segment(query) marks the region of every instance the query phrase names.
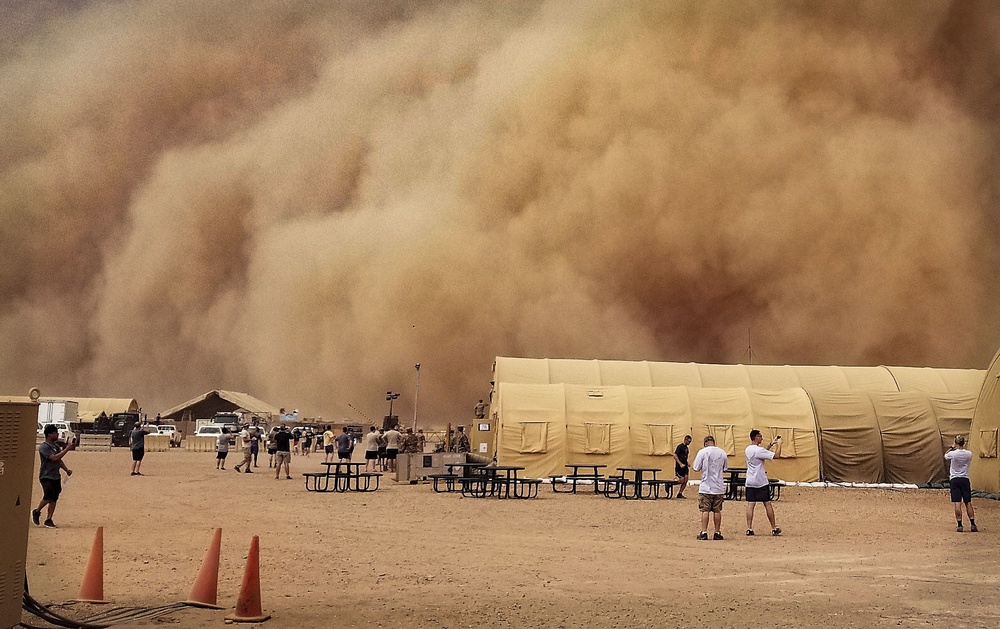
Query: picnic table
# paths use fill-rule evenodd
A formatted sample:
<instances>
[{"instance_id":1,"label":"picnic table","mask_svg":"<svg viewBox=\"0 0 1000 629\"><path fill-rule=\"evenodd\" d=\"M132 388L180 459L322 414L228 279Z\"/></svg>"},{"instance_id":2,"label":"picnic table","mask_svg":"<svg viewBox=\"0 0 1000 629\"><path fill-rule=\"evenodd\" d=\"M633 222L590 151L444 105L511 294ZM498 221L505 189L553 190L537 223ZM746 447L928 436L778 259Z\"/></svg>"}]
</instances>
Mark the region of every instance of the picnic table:
<instances>
[{"instance_id":1,"label":"picnic table","mask_svg":"<svg viewBox=\"0 0 1000 629\"><path fill-rule=\"evenodd\" d=\"M655 500L660 498L662 489L664 498L668 499L672 497L673 487L677 481L656 479L660 468L634 467L618 467L619 475L603 479L604 487L604 493L606 497L624 498L628 500Z\"/></svg>"},{"instance_id":2,"label":"picnic table","mask_svg":"<svg viewBox=\"0 0 1000 629\"><path fill-rule=\"evenodd\" d=\"M726 479L726 494L725 496L727 500L743 500L745 493L747 468L744 467L728 468L728 476ZM777 479L769 479L768 487L770 500L775 501L780 498L781 488L785 483Z\"/></svg>"},{"instance_id":3,"label":"picnic table","mask_svg":"<svg viewBox=\"0 0 1000 629\"><path fill-rule=\"evenodd\" d=\"M360 463L337 461L335 462L321 462L327 469L323 472L304 473L306 491L324 492L333 491L342 493L347 491L364 492L378 490L381 473L362 473L361 468L366 464Z\"/></svg>"},{"instance_id":4,"label":"picnic table","mask_svg":"<svg viewBox=\"0 0 1000 629\"><path fill-rule=\"evenodd\" d=\"M557 475L550 476L553 492L559 493L558 485L570 485L571 489L566 492L575 494L577 490L577 485L579 481L584 480L592 482L594 489L594 494L599 493L599 482L603 477L600 470L607 467L605 464L567 464L565 467L572 469L572 473L561 476ZM581 469L589 470L581 473Z\"/></svg>"},{"instance_id":5,"label":"picnic table","mask_svg":"<svg viewBox=\"0 0 1000 629\"><path fill-rule=\"evenodd\" d=\"M745 486L745 476L748 468L743 467L730 467L727 471L728 476L725 480L726 486L725 500L738 500L742 499Z\"/></svg>"},{"instance_id":6,"label":"picnic table","mask_svg":"<svg viewBox=\"0 0 1000 629\"><path fill-rule=\"evenodd\" d=\"M520 478L516 474L526 468L518 466L487 465L471 468L471 476L460 478L462 495L477 498L494 497L503 499L508 498L526 499L536 497L541 480Z\"/></svg>"},{"instance_id":7,"label":"picnic table","mask_svg":"<svg viewBox=\"0 0 1000 629\"><path fill-rule=\"evenodd\" d=\"M487 464L481 463L454 463L449 463L444 465L449 471L443 474L433 474L428 477L432 479L433 485L433 490L438 493L455 491L459 479L469 477L474 469L483 467ZM456 473L456 469L461 470L461 474Z\"/></svg>"}]
</instances>

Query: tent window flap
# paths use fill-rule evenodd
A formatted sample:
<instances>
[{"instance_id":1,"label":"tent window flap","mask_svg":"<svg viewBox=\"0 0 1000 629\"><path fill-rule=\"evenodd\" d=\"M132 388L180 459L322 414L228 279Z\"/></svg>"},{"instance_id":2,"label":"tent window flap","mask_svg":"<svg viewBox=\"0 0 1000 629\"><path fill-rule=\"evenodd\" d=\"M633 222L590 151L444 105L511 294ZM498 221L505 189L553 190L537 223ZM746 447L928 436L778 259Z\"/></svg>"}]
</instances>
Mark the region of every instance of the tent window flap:
<instances>
[{"instance_id":1,"label":"tent window flap","mask_svg":"<svg viewBox=\"0 0 1000 629\"><path fill-rule=\"evenodd\" d=\"M735 456L736 452L733 425L707 425L708 433L715 439L715 445L725 451L728 456Z\"/></svg>"},{"instance_id":2,"label":"tent window flap","mask_svg":"<svg viewBox=\"0 0 1000 629\"><path fill-rule=\"evenodd\" d=\"M586 434L585 453L590 454L610 454L610 441L611 425L606 423L585 423Z\"/></svg>"},{"instance_id":3,"label":"tent window flap","mask_svg":"<svg viewBox=\"0 0 1000 629\"><path fill-rule=\"evenodd\" d=\"M795 439L794 428L773 427L769 427L772 442L776 437L780 436L781 440L777 442L773 449L775 453L775 458L796 458Z\"/></svg>"},{"instance_id":4,"label":"tent window flap","mask_svg":"<svg viewBox=\"0 0 1000 629\"><path fill-rule=\"evenodd\" d=\"M519 452L523 454L538 453L547 453L547 422L521 422L521 447Z\"/></svg>"},{"instance_id":5,"label":"tent window flap","mask_svg":"<svg viewBox=\"0 0 1000 629\"><path fill-rule=\"evenodd\" d=\"M995 429L991 430L980 430L980 458L997 458L998 454L998 430Z\"/></svg>"},{"instance_id":6,"label":"tent window flap","mask_svg":"<svg viewBox=\"0 0 1000 629\"><path fill-rule=\"evenodd\" d=\"M649 456L668 456L673 454L673 437L672 432L673 426L664 424L647 424L649 436Z\"/></svg>"}]
</instances>

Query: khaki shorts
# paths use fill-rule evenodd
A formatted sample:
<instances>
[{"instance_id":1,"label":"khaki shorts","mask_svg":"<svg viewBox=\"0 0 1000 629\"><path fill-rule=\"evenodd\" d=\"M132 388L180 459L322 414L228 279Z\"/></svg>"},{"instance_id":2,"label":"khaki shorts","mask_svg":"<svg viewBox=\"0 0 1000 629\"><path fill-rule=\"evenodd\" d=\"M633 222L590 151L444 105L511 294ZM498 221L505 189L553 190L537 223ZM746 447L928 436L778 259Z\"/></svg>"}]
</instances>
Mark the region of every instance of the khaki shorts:
<instances>
[{"instance_id":1,"label":"khaki shorts","mask_svg":"<svg viewBox=\"0 0 1000 629\"><path fill-rule=\"evenodd\" d=\"M278 451L275 456L275 460L277 465L279 465L284 462L285 463L289 463L291 458L291 453L284 451Z\"/></svg>"},{"instance_id":2,"label":"khaki shorts","mask_svg":"<svg viewBox=\"0 0 1000 629\"><path fill-rule=\"evenodd\" d=\"M698 504L700 513L701 512L721 513L724 501L724 494L709 494L699 493L699 502Z\"/></svg>"}]
</instances>

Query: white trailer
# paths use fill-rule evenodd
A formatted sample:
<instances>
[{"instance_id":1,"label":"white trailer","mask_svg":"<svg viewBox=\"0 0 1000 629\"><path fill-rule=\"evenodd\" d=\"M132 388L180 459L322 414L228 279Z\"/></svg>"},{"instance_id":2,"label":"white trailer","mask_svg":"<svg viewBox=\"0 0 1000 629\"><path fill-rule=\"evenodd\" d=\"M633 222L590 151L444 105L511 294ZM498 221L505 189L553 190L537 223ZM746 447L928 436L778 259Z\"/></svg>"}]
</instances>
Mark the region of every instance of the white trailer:
<instances>
[{"instance_id":1,"label":"white trailer","mask_svg":"<svg viewBox=\"0 0 1000 629\"><path fill-rule=\"evenodd\" d=\"M79 422L78 413L78 402L67 400L39 400L38 418L38 422L43 425L53 423L58 423L73 424Z\"/></svg>"}]
</instances>

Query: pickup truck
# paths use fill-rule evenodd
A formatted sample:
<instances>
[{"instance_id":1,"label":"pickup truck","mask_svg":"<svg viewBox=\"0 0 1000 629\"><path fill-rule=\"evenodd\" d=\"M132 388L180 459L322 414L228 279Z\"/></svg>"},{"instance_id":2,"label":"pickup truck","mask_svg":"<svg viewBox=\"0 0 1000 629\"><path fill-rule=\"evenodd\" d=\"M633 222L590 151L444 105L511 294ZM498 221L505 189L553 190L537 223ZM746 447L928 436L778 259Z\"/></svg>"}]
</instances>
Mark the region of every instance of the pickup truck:
<instances>
[{"instance_id":1,"label":"pickup truck","mask_svg":"<svg viewBox=\"0 0 1000 629\"><path fill-rule=\"evenodd\" d=\"M181 443L181 433L176 430L176 426L172 425L161 424L157 426L150 426L155 428L158 434L169 436L171 447L179 447Z\"/></svg>"},{"instance_id":2,"label":"pickup truck","mask_svg":"<svg viewBox=\"0 0 1000 629\"><path fill-rule=\"evenodd\" d=\"M76 436L67 423L60 421L54 421L50 422L38 422L37 434L44 437L44 427L50 423L56 426L58 430L58 436L57 441L67 444L75 440Z\"/></svg>"}]
</instances>

